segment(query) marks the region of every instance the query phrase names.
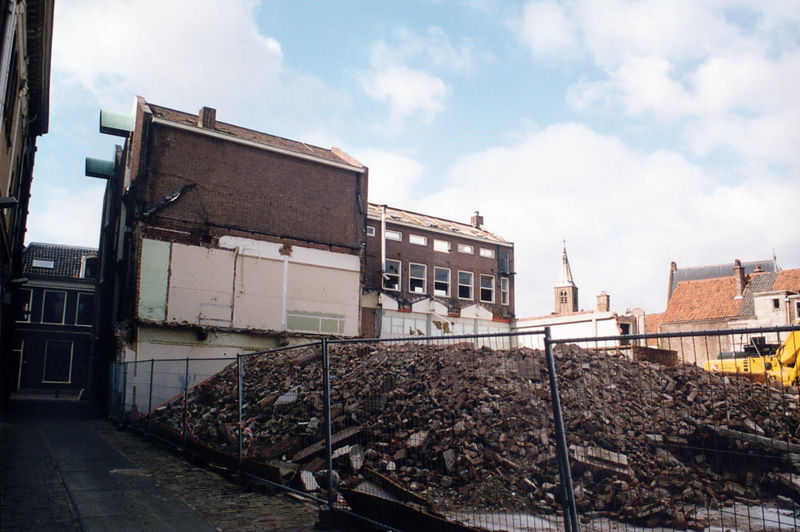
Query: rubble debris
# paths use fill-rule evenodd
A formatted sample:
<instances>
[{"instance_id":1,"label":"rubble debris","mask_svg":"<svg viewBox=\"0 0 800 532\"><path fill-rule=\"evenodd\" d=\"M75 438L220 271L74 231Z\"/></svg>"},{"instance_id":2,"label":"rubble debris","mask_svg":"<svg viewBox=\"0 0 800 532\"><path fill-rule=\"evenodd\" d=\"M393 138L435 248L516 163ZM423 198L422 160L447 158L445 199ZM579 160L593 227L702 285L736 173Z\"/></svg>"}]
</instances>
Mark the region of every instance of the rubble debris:
<instances>
[{"instance_id":1,"label":"rubble debris","mask_svg":"<svg viewBox=\"0 0 800 532\"><path fill-rule=\"evenodd\" d=\"M341 476L340 493L354 493L374 475L381 475L400 489L428 503L431 510L560 512L561 499L548 376L543 353L525 348L496 351L467 344L446 345L379 343L331 347L331 431L338 456L333 471ZM556 366L566 435L571 456L576 503L580 512L652 526L698 529L704 522L686 508L757 501L780 494L800 501L800 490L785 472L796 466L800 439L800 397L796 388L775 388L743 378L707 373L697 366L634 361L622 352L585 350L574 345L556 349ZM244 426L253 434L246 447L247 459L269 462L278 459L296 464L297 470L281 465L281 471L293 472L303 489L314 488L308 474L323 468L325 422L321 355L318 348L305 348L247 358L244 380ZM238 376L235 364L189 391L187 402L189 433L210 447L234 454L238 451ZM183 396L152 413L153 421L178 426L182 419Z\"/></svg>"}]
</instances>

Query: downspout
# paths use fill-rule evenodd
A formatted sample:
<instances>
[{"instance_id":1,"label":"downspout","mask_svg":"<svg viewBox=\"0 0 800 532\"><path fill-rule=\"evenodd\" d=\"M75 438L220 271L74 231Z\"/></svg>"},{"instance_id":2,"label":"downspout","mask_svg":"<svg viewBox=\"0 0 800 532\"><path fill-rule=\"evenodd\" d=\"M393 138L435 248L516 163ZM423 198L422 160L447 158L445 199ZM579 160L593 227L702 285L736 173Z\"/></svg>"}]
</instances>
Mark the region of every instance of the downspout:
<instances>
[{"instance_id":1,"label":"downspout","mask_svg":"<svg viewBox=\"0 0 800 532\"><path fill-rule=\"evenodd\" d=\"M386 267L386 205L383 205L381 209L381 287L382 289L382 284L385 277Z\"/></svg>"}]
</instances>

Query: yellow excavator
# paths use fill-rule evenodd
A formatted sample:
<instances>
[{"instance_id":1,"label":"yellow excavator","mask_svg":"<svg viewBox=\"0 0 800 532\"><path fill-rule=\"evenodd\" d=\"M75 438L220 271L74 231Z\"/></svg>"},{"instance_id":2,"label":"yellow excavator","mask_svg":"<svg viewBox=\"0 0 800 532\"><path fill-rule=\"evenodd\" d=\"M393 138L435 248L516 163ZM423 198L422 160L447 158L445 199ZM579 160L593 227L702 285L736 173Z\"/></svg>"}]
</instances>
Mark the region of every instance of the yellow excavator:
<instances>
[{"instance_id":1,"label":"yellow excavator","mask_svg":"<svg viewBox=\"0 0 800 532\"><path fill-rule=\"evenodd\" d=\"M703 368L708 371L745 376L758 381L777 381L786 386L800 386L800 341L800 331L791 331L781 346L766 343L763 337L752 338L751 343L740 352L721 352L719 359L706 361Z\"/></svg>"}]
</instances>

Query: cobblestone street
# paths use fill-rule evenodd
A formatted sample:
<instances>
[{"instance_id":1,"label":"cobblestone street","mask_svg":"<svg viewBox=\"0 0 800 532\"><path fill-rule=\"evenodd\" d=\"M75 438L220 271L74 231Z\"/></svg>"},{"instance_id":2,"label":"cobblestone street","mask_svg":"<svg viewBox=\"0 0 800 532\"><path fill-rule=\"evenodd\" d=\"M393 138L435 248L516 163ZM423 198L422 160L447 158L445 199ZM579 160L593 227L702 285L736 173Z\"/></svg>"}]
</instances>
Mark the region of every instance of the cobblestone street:
<instances>
[{"instance_id":1,"label":"cobblestone street","mask_svg":"<svg viewBox=\"0 0 800 532\"><path fill-rule=\"evenodd\" d=\"M282 493L248 489L227 479L221 472L190 463L177 451L132 430L120 430L114 423L85 404L67 400L14 400L0 412L2 453L0 531L5 532L180 531L204 531L239 532L260 531L309 532L320 529L315 526L319 517L317 506ZM353 529L337 527L324 529L333 532L346 532Z\"/></svg>"}]
</instances>

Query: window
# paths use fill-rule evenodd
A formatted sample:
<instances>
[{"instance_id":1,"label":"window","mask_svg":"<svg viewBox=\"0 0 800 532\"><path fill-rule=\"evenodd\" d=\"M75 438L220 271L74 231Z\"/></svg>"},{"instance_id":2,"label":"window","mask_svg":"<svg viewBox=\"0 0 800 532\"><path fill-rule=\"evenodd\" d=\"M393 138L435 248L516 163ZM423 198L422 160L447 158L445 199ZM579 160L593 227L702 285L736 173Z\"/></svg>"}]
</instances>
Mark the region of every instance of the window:
<instances>
[{"instance_id":1,"label":"window","mask_svg":"<svg viewBox=\"0 0 800 532\"><path fill-rule=\"evenodd\" d=\"M94 295L89 293L79 293L78 295L75 325L92 325Z\"/></svg>"},{"instance_id":2,"label":"window","mask_svg":"<svg viewBox=\"0 0 800 532\"><path fill-rule=\"evenodd\" d=\"M374 226L367 226L366 233L367 231L367 236L372 237L374 237L376 234L376 230Z\"/></svg>"},{"instance_id":3,"label":"window","mask_svg":"<svg viewBox=\"0 0 800 532\"><path fill-rule=\"evenodd\" d=\"M82 262L81 277L87 279L95 279L97 276L97 262L98 260L96 256L84 256Z\"/></svg>"},{"instance_id":4,"label":"window","mask_svg":"<svg viewBox=\"0 0 800 532\"><path fill-rule=\"evenodd\" d=\"M383 277L383 289L388 290L396 291L400 290L401 270L401 262L396 260L387 259L385 262L385 271Z\"/></svg>"},{"instance_id":5,"label":"window","mask_svg":"<svg viewBox=\"0 0 800 532\"><path fill-rule=\"evenodd\" d=\"M773 309L779 309L780 307L780 300L776 298L774 299L772 299L773 307Z\"/></svg>"},{"instance_id":6,"label":"window","mask_svg":"<svg viewBox=\"0 0 800 532\"><path fill-rule=\"evenodd\" d=\"M18 305L16 311L16 321L28 323L31 321L31 305L32 291L29 289L20 289L18 293Z\"/></svg>"},{"instance_id":7,"label":"window","mask_svg":"<svg viewBox=\"0 0 800 532\"><path fill-rule=\"evenodd\" d=\"M47 341L46 344L43 377L42 382L51 383L63 383L67 384L71 382L72 356L72 342L66 341Z\"/></svg>"},{"instance_id":8,"label":"window","mask_svg":"<svg viewBox=\"0 0 800 532\"><path fill-rule=\"evenodd\" d=\"M474 254L474 246L465 244L458 244L458 248L457 248L459 253L472 254Z\"/></svg>"},{"instance_id":9,"label":"window","mask_svg":"<svg viewBox=\"0 0 800 532\"><path fill-rule=\"evenodd\" d=\"M458 271L458 298L462 299L473 300L473 280L474 276L472 272Z\"/></svg>"},{"instance_id":10,"label":"window","mask_svg":"<svg viewBox=\"0 0 800 532\"><path fill-rule=\"evenodd\" d=\"M491 249L484 248L480 248L480 256L482 257L491 258L495 258L495 250Z\"/></svg>"},{"instance_id":11,"label":"window","mask_svg":"<svg viewBox=\"0 0 800 532\"><path fill-rule=\"evenodd\" d=\"M390 230L386 230L385 234L386 240L401 241L402 241L402 233L398 231Z\"/></svg>"},{"instance_id":12,"label":"window","mask_svg":"<svg viewBox=\"0 0 800 532\"><path fill-rule=\"evenodd\" d=\"M563 291L560 291L560 303L563 304L567 304L568 300L567 293L565 290L561 290Z\"/></svg>"},{"instance_id":13,"label":"window","mask_svg":"<svg viewBox=\"0 0 800 532\"><path fill-rule=\"evenodd\" d=\"M505 277L501 277L500 281L501 281L500 287L501 297L501 305L509 305L510 293L510 287L509 278Z\"/></svg>"},{"instance_id":14,"label":"window","mask_svg":"<svg viewBox=\"0 0 800 532\"><path fill-rule=\"evenodd\" d=\"M449 253L451 249L451 244L449 241L437 240L435 238L434 242L433 247L435 251Z\"/></svg>"},{"instance_id":15,"label":"window","mask_svg":"<svg viewBox=\"0 0 800 532\"><path fill-rule=\"evenodd\" d=\"M426 265L411 263L409 265L409 291L413 293L426 293L427 268Z\"/></svg>"},{"instance_id":16,"label":"window","mask_svg":"<svg viewBox=\"0 0 800 532\"><path fill-rule=\"evenodd\" d=\"M449 269L436 267L434 269L434 296L450 297L450 277L451 273Z\"/></svg>"},{"instance_id":17,"label":"window","mask_svg":"<svg viewBox=\"0 0 800 532\"><path fill-rule=\"evenodd\" d=\"M480 302L494 303L494 277L492 276L480 275Z\"/></svg>"},{"instance_id":18,"label":"window","mask_svg":"<svg viewBox=\"0 0 800 532\"><path fill-rule=\"evenodd\" d=\"M47 259L38 259L34 258L32 262L32 267L37 268L54 269L54 261Z\"/></svg>"},{"instance_id":19,"label":"window","mask_svg":"<svg viewBox=\"0 0 800 532\"><path fill-rule=\"evenodd\" d=\"M511 273L510 264L510 254L507 252L501 252L500 255L500 263L499 267L500 273L504 273L507 274Z\"/></svg>"},{"instance_id":20,"label":"window","mask_svg":"<svg viewBox=\"0 0 800 532\"><path fill-rule=\"evenodd\" d=\"M66 297L66 292L58 291L45 291L44 296L42 319L42 323L49 323L60 324L64 323L64 316Z\"/></svg>"},{"instance_id":21,"label":"window","mask_svg":"<svg viewBox=\"0 0 800 532\"><path fill-rule=\"evenodd\" d=\"M414 244L416 245L427 246L427 237L418 235L410 234L409 237L409 243Z\"/></svg>"}]
</instances>

